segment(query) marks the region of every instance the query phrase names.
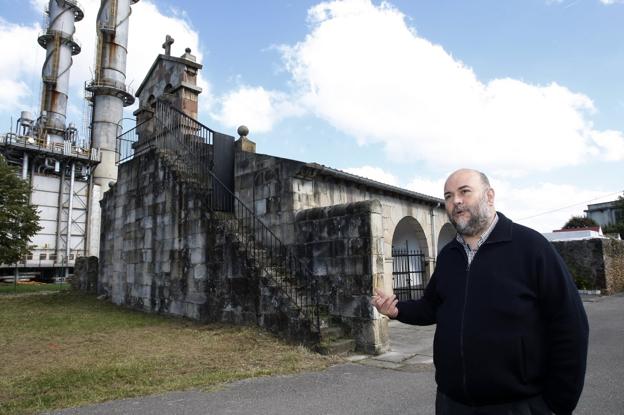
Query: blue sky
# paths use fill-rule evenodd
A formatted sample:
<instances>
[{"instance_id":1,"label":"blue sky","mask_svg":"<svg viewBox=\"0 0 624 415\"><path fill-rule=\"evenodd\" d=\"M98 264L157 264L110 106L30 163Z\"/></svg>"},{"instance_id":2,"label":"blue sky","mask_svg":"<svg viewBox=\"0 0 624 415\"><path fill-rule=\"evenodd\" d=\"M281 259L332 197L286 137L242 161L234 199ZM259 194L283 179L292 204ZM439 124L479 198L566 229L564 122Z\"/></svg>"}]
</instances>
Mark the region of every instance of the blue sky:
<instances>
[{"instance_id":1,"label":"blue sky","mask_svg":"<svg viewBox=\"0 0 624 415\"><path fill-rule=\"evenodd\" d=\"M175 38L171 54L180 56L188 46L204 66L201 76L200 120L214 129L234 135L238 124L248 125L259 152L319 163L440 197L445 176L459 167L474 167L487 172L497 193L497 207L516 221L546 232L559 227L573 214L582 214L587 201L611 200L624 190L624 64L624 2L609 0L553 0L391 1L350 0L325 2L273 0L196 1L142 0L132 8L128 60L128 83L136 89L160 49L166 33ZM36 44L46 0L0 0L0 46L4 57L0 64L0 130L6 131L22 110L37 108L44 51ZM95 17L99 0L82 0L86 18L77 24L76 37L82 42L83 52L75 57L71 75L69 119L81 126L84 109L82 86L90 78L95 44Z\"/></svg>"}]
</instances>

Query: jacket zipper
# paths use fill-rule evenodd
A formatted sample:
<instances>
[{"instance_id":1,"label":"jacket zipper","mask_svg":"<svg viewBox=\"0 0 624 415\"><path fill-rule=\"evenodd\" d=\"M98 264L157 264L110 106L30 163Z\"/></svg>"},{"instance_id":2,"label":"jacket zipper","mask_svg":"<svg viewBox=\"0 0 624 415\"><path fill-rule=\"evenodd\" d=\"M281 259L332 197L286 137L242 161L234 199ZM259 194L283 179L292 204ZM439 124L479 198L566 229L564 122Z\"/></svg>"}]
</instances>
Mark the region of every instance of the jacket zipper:
<instances>
[{"instance_id":1,"label":"jacket zipper","mask_svg":"<svg viewBox=\"0 0 624 415\"><path fill-rule=\"evenodd\" d=\"M464 324L466 311L466 307L468 296L468 287L470 275L470 269L471 263L468 262L468 256L464 251L464 255L466 256L467 265L466 270L466 280L464 298L464 302L462 312L460 331L460 354L462 365L462 380L464 393L468 400L472 401L468 393L467 386L467 375L465 358L464 349Z\"/></svg>"}]
</instances>

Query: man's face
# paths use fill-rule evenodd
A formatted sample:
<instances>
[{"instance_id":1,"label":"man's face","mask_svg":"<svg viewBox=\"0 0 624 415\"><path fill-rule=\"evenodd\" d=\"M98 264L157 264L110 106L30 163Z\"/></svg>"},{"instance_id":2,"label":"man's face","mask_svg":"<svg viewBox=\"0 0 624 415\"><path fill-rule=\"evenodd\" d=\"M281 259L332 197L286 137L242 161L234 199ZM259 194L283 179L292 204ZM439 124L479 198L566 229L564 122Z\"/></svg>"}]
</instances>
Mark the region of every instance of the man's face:
<instances>
[{"instance_id":1,"label":"man's face","mask_svg":"<svg viewBox=\"0 0 624 415\"><path fill-rule=\"evenodd\" d=\"M493 190L485 187L477 173L470 171L458 171L450 176L445 185L444 192L445 206L449 219L456 229L459 234L469 236L476 236L483 232L489 224L490 220L493 215Z\"/></svg>"}]
</instances>

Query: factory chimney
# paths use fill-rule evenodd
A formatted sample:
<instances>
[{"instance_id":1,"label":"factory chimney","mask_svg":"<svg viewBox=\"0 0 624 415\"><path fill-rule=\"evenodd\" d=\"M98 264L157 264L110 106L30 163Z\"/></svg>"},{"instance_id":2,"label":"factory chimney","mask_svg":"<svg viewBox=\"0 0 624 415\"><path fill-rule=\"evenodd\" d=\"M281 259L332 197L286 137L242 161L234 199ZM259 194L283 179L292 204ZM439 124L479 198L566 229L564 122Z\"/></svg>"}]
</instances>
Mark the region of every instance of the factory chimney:
<instances>
[{"instance_id":1,"label":"factory chimney","mask_svg":"<svg viewBox=\"0 0 624 415\"><path fill-rule=\"evenodd\" d=\"M92 119L91 142L92 148L99 148L101 153L101 162L96 168L93 175L95 183L102 186L102 191L106 191L108 182L115 182L117 178L117 168L115 164L115 140L120 131L120 125L123 118L123 107L134 104L134 96L125 85L126 77L126 65L129 19L131 12L131 4L136 4L140 0L102 0L97 17L97 43L94 79L86 85L87 97L93 104Z\"/></svg>"},{"instance_id":2,"label":"factory chimney","mask_svg":"<svg viewBox=\"0 0 624 415\"><path fill-rule=\"evenodd\" d=\"M72 56L80 53L81 47L73 37L75 30L75 23L83 19L84 15L83 11L75 0L50 0L47 11L48 19L47 29L38 38L38 42L46 51L46 57L43 65L42 74L43 84L41 102L41 116L38 122L42 138L49 140L48 144L63 143L66 133L66 114L68 95L70 68L72 64Z\"/></svg>"}]
</instances>

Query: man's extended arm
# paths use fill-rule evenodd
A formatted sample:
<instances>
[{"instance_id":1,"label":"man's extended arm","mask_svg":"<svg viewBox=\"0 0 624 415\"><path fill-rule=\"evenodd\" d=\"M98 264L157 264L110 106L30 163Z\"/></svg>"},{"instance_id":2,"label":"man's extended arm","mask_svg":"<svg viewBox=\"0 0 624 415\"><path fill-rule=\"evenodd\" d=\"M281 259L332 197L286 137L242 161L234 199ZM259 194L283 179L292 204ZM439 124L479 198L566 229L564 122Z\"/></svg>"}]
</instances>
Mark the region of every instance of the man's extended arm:
<instances>
[{"instance_id":1,"label":"man's extended arm","mask_svg":"<svg viewBox=\"0 0 624 415\"><path fill-rule=\"evenodd\" d=\"M415 300L398 301L397 307L399 311L397 318L400 321L404 323L416 325L430 325L436 323L437 293L436 295L436 275L434 271L431 279L427 285L422 298Z\"/></svg>"},{"instance_id":2,"label":"man's extended arm","mask_svg":"<svg viewBox=\"0 0 624 415\"><path fill-rule=\"evenodd\" d=\"M385 315L392 319L396 319L404 323L416 325L429 325L435 323L435 310L436 306L435 299L435 272L428 284L422 299L414 300L398 301L395 295L387 295L379 289L375 289L375 294L372 298L372 303L380 313Z\"/></svg>"}]
</instances>

